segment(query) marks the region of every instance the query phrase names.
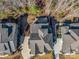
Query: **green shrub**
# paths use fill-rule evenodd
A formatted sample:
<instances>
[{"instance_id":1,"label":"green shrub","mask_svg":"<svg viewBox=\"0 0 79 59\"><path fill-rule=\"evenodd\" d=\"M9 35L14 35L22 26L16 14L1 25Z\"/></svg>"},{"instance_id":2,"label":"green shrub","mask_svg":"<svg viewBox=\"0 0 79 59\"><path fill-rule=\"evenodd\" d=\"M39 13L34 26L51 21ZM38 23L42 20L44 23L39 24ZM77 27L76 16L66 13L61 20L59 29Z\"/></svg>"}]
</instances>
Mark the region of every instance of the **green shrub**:
<instances>
[{"instance_id":1,"label":"green shrub","mask_svg":"<svg viewBox=\"0 0 79 59\"><path fill-rule=\"evenodd\" d=\"M30 6L32 7L28 7L29 11L30 12L28 13L35 14L39 13L41 9L37 6L35 5Z\"/></svg>"}]
</instances>

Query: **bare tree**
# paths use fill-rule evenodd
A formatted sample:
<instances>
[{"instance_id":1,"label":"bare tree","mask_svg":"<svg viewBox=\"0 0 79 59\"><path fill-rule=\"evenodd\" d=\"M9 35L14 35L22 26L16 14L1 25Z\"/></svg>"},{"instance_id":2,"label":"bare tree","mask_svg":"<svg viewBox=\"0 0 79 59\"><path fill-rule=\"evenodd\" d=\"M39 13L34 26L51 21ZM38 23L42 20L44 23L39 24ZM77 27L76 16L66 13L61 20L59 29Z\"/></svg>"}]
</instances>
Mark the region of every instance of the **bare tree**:
<instances>
[{"instance_id":1,"label":"bare tree","mask_svg":"<svg viewBox=\"0 0 79 59\"><path fill-rule=\"evenodd\" d=\"M55 9L51 9L52 13L52 17L53 16L60 21L63 21L69 18L79 17L79 7L78 3L79 5L79 0L57 0L55 5L54 8ZM77 8L74 7L78 6L77 7ZM52 8L52 7L51 6L51 8Z\"/></svg>"},{"instance_id":2,"label":"bare tree","mask_svg":"<svg viewBox=\"0 0 79 59\"><path fill-rule=\"evenodd\" d=\"M45 10L45 14L49 15L50 13L50 9L51 11L50 7L51 9L52 0L47 0L46 3Z\"/></svg>"},{"instance_id":3,"label":"bare tree","mask_svg":"<svg viewBox=\"0 0 79 59\"><path fill-rule=\"evenodd\" d=\"M1 7L0 7L0 10L4 11L4 10L11 9L12 7L13 9L17 9L18 7L22 7L22 6L24 7L25 6L26 7L27 6L27 7L30 7L34 5L37 5L41 10L44 10L45 15L46 14L49 15L51 13L52 16L54 16L57 20L62 21L66 20L66 19L70 19L70 18L79 17L79 0L4 0L2 3L0 2L0 5ZM6 3L8 2L9 4ZM41 9L40 7L42 7ZM26 11L25 8L24 9ZM7 5L6 4L7 4ZM2 6L3 6L3 7ZM17 10L16 10L17 11ZM20 11L21 12L21 11ZM40 12L41 12L41 11ZM38 14L38 13L37 13Z\"/></svg>"}]
</instances>

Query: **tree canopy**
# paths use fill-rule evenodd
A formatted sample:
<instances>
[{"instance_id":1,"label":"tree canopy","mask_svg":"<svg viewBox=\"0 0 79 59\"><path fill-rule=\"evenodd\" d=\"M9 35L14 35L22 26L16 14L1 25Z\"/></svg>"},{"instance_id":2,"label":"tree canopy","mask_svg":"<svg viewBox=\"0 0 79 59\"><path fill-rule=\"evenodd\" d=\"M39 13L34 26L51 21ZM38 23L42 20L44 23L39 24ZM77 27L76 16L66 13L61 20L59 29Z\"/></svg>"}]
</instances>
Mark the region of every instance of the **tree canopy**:
<instances>
[{"instance_id":1,"label":"tree canopy","mask_svg":"<svg viewBox=\"0 0 79 59\"><path fill-rule=\"evenodd\" d=\"M5 18L9 17L7 16L12 16L16 18L18 15L25 13L32 14L37 16L38 15L43 15L41 14L48 15L50 14L50 15L55 17L57 20L62 21L66 20L67 19L73 19L75 17L79 17L79 0L0 0L0 19Z\"/></svg>"}]
</instances>

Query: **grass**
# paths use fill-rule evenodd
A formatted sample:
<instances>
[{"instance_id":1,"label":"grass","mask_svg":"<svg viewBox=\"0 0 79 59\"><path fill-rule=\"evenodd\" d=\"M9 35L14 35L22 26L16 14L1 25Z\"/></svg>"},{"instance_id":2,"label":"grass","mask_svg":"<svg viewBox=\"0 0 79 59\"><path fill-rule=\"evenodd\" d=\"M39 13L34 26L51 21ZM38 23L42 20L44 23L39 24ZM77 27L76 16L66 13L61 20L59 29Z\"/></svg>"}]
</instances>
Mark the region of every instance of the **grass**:
<instances>
[{"instance_id":1,"label":"grass","mask_svg":"<svg viewBox=\"0 0 79 59\"><path fill-rule=\"evenodd\" d=\"M14 16L12 17L17 18L18 15L25 13L32 14L32 15L36 15L40 13L41 9L36 6L37 5L32 5L31 7L27 7L27 9L25 6L20 8L12 7L12 9L4 10L0 11L0 19L7 18L9 16Z\"/></svg>"},{"instance_id":2,"label":"grass","mask_svg":"<svg viewBox=\"0 0 79 59\"><path fill-rule=\"evenodd\" d=\"M0 0L0 3L4 2L4 0Z\"/></svg>"},{"instance_id":3,"label":"grass","mask_svg":"<svg viewBox=\"0 0 79 59\"><path fill-rule=\"evenodd\" d=\"M38 14L36 13L40 12L40 7L39 9L36 5L32 5L32 6L28 8L30 13L33 14Z\"/></svg>"},{"instance_id":4,"label":"grass","mask_svg":"<svg viewBox=\"0 0 79 59\"><path fill-rule=\"evenodd\" d=\"M31 59L53 59L53 56L51 51L50 53L48 53L42 56L36 56Z\"/></svg>"},{"instance_id":5,"label":"grass","mask_svg":"<svg viewBox=\"0 0 79 59\"><path fill-rule=\"evenodd\" d=\"M22 53L17 52L19 53L14 53L16 54L12 55L5 57L0 57L0 59L23 59L22 55L20 54Z\"/></svg>"},{"instance_id":6,"label":"grass","mask_svg":"<svg viewBox=\"0 0 79 59\"><path fill-rule=\"evenodd\" d=\"M79 59L79 54L71 55L66 55L60 54L60 58L58 59Z\"/></svg>"}]
</instances>

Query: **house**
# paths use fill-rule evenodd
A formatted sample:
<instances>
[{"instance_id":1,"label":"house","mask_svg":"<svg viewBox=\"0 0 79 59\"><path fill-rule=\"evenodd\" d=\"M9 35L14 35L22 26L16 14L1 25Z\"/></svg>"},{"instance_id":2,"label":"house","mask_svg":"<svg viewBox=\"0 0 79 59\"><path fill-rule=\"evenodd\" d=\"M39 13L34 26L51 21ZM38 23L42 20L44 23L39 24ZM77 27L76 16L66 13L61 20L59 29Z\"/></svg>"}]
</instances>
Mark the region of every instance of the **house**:
<instances>
[{"instance_id":1,"label":"house","mask_svg":"<svg viewBox=\"0 0 79 59\"><path fill-rule=\"evenodd\" d=\"M28 27L27 18L28 15L26 14L22 15L21 16L17 18L18 22L13 21L16 20L11 17L9 17L7 21L7 19L5 20L4 18L1 22L0 20L0 48L1 46L0 51L0 55L8 54L12 54L11 53L16 51L18 48L19 47L20 47L23 42L24 38L24 32L27 28Z\"/></svg>"},{"instance_id":2,"label":"house","mask_svg":"<svg viewBox=\"0 0 79 59\"><path fill-rule=\"evenodd\" d=\"M29 45L31 46L29 46L31 50L31 54L35 54L34 55L46 52L51 51L53 49L51 47L53 46L52 42L53 38L52 36L52 32L49 33L48 31L49 25L47 17L45 17L41 16L43 17L38 17L38 20L34 23L31 25L30 30L31 36L30 34Z\"/></svg>"},{"instance_id":3,"label":"house","mask_svg":"<svg viewBox=\"0 0 79 59\"><path fill-rule=\"evenodd\" d=\"M15 52L17 48L17 33L16 35L17 31L17 25L12 23L0 23L0 45L1 49L0 50L0 54L3 54L1 55L6 54L10 54L11 52Z\"/></svg>"},{"instance_id":4,"label":"house","mask_svg":"<svg viewBox=\"0 0 79 59\"><path fill-rule=\"evenodd\" d=\"M76 52L74 53L79 53L79 23L72 23L68 26L62 26L61 28L62 38L63 40L62 53L66 54L64 53L71 53Z\"/></svg>"}]
</instances>

